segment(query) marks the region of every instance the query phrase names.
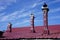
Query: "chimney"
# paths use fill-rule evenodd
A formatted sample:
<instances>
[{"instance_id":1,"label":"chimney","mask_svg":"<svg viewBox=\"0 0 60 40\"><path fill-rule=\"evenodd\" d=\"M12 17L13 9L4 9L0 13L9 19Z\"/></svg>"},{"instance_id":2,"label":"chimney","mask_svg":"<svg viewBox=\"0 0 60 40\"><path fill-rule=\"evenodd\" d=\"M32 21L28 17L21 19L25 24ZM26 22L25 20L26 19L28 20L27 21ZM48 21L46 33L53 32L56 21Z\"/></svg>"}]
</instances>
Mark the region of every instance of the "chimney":
<instances>
[{"instance_id":1,"label":"chimney","mask_svg":"<svg viewBox=\"0 0 60 40\"><path fill-rule=\"evenodd\" d=\"M11 32L12 32L12 25L9 21L8 26L8 31Z\"/></svg>"},{"instance_id":2,"label":"chimney","mask_svg":"<svg viewBox=\"0 0 60 40\"><path fill-rule=\"evenodd\" d=\"M35 18L33 14L31 14L31 30L34 34L35 33L34 24L34 18Z\"/></svg>"},{"instance_id":3,"label":"chimney","mask_svg":"<svg viewBox=\"0 0 60 40\"><path fill-rule=\"evenodd\" d=\"M44 3L44 5L42 7L43 15L44 21L44 25L45 29L44 27L44 32L45 34L49 34L50 33L48 27L48 13L49 9L46 3Z\"/></svg>"}]
</instances>

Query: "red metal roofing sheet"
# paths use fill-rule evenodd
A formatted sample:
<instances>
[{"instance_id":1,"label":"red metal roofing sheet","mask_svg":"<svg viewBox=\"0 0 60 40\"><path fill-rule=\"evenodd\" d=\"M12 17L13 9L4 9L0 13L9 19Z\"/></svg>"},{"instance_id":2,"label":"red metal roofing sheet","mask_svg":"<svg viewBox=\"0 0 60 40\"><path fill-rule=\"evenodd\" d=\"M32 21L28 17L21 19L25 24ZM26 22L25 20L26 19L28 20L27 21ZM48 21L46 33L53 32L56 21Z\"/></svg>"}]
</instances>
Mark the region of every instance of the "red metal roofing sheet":
<instances>
[{"instance_id":1,"label":"red metal roofing sheet","mask_svg":"<svg viewBox=\"0 0 60 40\"><path fill-rule=\"evenodd\" d=\"M12 28L12 32L10 33L8 30L3 34L4 38L3 38L0 38L0 39L4 39L5 37L5 39L11 39L16 38L14 39L23 38L60 38L60 25L52 25L50 26L49 27L50 35L44 34L43 33L44 27L45 26L40 27L42 26L36 26L35 29L36 33L32 33L30 29L30 27L26 27L18 28ZM43 35L42 35L42 34L43 34Z\"/></svg>"}]
</instances>

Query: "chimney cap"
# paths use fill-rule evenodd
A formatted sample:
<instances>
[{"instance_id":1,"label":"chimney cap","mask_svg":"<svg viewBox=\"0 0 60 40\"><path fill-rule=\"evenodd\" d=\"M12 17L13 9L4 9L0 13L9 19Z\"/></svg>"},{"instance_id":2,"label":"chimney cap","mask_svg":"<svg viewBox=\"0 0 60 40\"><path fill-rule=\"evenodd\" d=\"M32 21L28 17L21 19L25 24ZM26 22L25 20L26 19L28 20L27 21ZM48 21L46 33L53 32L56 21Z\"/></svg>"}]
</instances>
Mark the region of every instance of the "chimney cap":
<instances>
[{"instance_id":1,"label":"chimney cap","mask_svg":"<svg viewBox=\"0 0 60 40\"><path fill-rule=\"evenodd\" d=\"M8 23L11 24L11 22Z\"/></svg>"},{"instance_id":2,"label":"chimney cap","mask_svg":"<svg viewBox=\"0 0 60 40\"><path fill-rule=\"evenodd\" d=\"M49 11L49 8L48 8L46 3L44 1L44 5L42 6L42 10L46 10Z\"/></svg>"}]
</instances>

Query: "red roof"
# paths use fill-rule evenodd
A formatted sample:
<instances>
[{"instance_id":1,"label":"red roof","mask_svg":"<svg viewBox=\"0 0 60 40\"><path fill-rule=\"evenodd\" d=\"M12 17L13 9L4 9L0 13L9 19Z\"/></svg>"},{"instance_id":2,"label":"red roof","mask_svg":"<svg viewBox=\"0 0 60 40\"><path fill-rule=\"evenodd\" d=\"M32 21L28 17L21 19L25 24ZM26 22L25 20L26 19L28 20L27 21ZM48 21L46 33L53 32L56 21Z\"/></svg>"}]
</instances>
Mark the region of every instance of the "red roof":
<instances>
[{"instance_id":1,"label":"red roof","mask_svg":"<svg viewBox=\"0 0 60 40\"><path fill-rule=\"evenodd\" d=\"M50 26L49 27L50 35L44 34L42 35L44 27L45 26L35 26L35 29L36 33L32 33L30 29L30 27L26 27L18 28L12 28L12 32L10 32L12 33L8 32L8 30L3 34L4 38L0 38L1 39L13 39L26 38L60 38L60 25L52 25Z\"/></svg>"}]
</instances>

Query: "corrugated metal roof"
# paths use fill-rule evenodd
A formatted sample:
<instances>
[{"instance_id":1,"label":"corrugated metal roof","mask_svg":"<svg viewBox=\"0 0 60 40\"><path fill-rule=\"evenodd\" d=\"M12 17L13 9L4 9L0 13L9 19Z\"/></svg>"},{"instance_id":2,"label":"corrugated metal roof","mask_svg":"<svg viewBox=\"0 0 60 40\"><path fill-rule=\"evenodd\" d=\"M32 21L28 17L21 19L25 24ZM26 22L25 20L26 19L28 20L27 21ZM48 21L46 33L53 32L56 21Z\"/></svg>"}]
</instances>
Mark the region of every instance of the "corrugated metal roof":
<instances>
[{"instance_id":1,"label":"corrugated metal roof","mask_svg":"<svg viewBox=\"0 0 60 40\"><path fill-rule=\"evenodd\" d=\"M7 29L6 32L4 32L3 36L5 37L1 38L0 39L13 39L26 38L60 38L60 25L52 25L50 26L49 27L50 35L44 34L43 33L44 27L45 26L36 26L35 29L36 33L32 33L30 29L30 27L26 27L18 28L12 28L12 32L9 32ZM43 34L43 35L42 35L42 34Z\"/></svg>"}]
</instances>

